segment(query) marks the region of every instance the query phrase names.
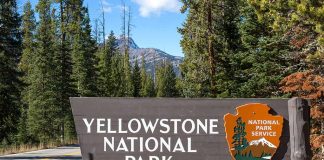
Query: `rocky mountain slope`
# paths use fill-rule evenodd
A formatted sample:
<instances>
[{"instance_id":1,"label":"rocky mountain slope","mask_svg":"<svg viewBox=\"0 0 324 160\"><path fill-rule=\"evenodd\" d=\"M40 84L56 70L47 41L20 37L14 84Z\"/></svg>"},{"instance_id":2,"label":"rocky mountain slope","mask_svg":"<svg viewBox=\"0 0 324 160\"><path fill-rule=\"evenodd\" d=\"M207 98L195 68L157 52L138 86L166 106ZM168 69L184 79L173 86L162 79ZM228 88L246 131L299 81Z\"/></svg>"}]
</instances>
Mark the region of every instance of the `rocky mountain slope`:
<instances>
[{"instance_id":1,"label":"rocky mountain slope","mask_svg":"<svg viewBox=\"0 0 324 160\"><path fill-rule=\"evenodd\" d=\"M155 69L155 67L154 66L164 61L168 61L172 63L174 67L174 69L177 75L181 74L180 73L179 66L182 62L183 61L183 57L175 56L169 54L159 49L153 48L140 48L135 42L132 38L129 38L130 54L130 61L132 65L134 65L136 58L141 66L141 60L143 55L146 62L145 67L146 65L147 71L153 74ZM123 38L117 38L117 45L122 54L124 50L124 43L125 45Z\"/></svg>"}]
</instances>

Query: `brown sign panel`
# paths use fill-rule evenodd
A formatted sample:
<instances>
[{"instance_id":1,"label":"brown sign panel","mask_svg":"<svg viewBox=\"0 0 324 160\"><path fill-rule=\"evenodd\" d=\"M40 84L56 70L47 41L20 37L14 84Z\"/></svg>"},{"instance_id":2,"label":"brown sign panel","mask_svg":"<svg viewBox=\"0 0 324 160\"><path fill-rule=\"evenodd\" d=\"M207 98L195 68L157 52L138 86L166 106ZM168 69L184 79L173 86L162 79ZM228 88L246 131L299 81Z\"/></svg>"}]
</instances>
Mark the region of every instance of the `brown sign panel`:
<instances>
[{"instance_id":1,"label":"brown sign panel","mask_svg":"<svg viewBox=\"0 0 324 160\"><path fill-rule=\"evenodd\" d=\"M277 150L269 152L272 159L290 159L290 149L288 145L289 138L288 113L288 99L153 99L113 98L71 98L71 103L78 136L81 147L82 156L84 160L94 159L97 160L195 160L223 160L233 159L231 152L227 151L231 142L226 140L226 132L228 137L236 133L229 131L225 132L224 121L224 116L229 113L233 115L236 115L236 107L253 103L262 103L259 105L255 105L252 110L247 111L263 117L276 119L273 115L281 117L278 121L278 126L270 126L276 129L276 134L281 135L279 144L278 140L271 139L265 136L266 140L275 146ZM227 125L231 125L225 130L229 130L238 124L245 122L248 118L253 116L244 115L244 111L238 110L242 118L242 122L239 121L237 117L232 116L233 119L226 121ZM248 142L255 140L264 140L259 136L253 137L245 136ZM245 132L251 132L254 130L247 127ZM262 134L257 129L258 134ZM253 123L252 128L255 127Z\"/></svg>"},{"instance_id":2,"label":"brown sign panel","mask_svg":"<svg viewBox=\"0 0 324 160\"><path fill-rule=\"evenodd\" d=\"M278 148L280 143L280 139L282 131L284 118L281 116L274 116L269 113L270 107L265 104L256 103L252 103L241 106L237 108L237 115L228 114L224 115L226 136L230 152L233 158L237 160L244 159L272 159Z\"/></svg>"}]
</instances>

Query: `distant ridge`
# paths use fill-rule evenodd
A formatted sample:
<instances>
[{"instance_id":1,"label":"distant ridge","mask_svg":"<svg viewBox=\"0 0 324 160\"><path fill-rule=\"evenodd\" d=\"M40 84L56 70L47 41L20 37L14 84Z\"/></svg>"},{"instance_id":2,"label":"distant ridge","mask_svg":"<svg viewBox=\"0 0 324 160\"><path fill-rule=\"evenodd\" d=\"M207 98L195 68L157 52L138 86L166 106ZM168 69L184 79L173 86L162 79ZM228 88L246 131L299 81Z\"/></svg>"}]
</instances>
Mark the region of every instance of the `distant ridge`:
<instances>
[{"instance_id":1,"label":"distant ridge","mask_svg":"<svg viewBox=\"0 0 324 160\"><path fill-rule=\"evenodd\" d=\"M177 75L179 76L180 75L180 71L179 66L183 61L183 57L175 56L169 54L159 49L155 48L140 48L135 42L132 38L129 38L130 56L130 62L133 66L134 65L136 58L141 66L141 60L143 55L146 62L145 67L146 65L147 71L153 74L154 70L154 64L158 64L162 62L163 61L167 61L171 62ZM117 39L117 45L120 51L123 53L124 49L124 41L122 37L121 37ZM128 39L127 37L126 40Z\"/></svg>"}]
</instances>

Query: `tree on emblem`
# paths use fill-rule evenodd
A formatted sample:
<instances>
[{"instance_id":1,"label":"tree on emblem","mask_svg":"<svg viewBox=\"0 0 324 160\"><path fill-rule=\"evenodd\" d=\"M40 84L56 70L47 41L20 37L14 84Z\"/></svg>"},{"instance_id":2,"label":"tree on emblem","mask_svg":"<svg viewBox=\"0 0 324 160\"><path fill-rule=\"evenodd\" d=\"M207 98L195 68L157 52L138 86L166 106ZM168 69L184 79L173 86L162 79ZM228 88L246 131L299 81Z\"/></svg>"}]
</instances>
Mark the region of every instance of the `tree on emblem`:
<instances>
[{"instance_id":1,"label":"tree on emblem","mask_svg":"<svg viewBox=\"0 0 324 160\"><path fill-rule=\"evenodd\" d=\"M239 117L236 121L237 125L234 128L234 133L232 145L233 143L234 147L234 148L236 152L236 155L241 155L241 151L248 147L249 144L248 143L247 139L245 138L246 134L245 129L245 122L243 122L241 117Z\"/></svg>"}]
</instances>

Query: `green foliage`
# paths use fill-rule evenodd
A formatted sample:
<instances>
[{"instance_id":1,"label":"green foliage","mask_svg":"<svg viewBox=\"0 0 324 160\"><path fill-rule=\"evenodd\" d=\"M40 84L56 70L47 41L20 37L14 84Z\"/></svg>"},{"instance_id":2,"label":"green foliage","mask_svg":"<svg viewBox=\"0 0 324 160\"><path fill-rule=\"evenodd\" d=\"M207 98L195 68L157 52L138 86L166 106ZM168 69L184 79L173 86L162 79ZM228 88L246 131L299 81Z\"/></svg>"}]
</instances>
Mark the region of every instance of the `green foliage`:
<instances>
[{"instance_id":1,"label":"green foliage","mask_svg":"<svg viewBox=\"0 0 324 160\"><path fill-rule=\"evenodd\" d=\"M189 97L205 97L209 95L210 89L210 84L211 78L209 72L210 66L208 61L209 59L207 51L208 45L207 47L208 42L205 36L206 34L206 28L204 24L204 20L200 12L203 10L203 9L199 3L183 1L184 3L183 8L183 12L188 9L188 14L187 19L184 23L182 28L178 31L182 35L182 39L180 43L185 56L184 61L180 66L182 75L183 83L183 92L184 96Z\"/></svg>"},{"instance_id":2,"label":"green foliage","mask_svg":"<svg viewBox=\"0 0 324 160\"><path fill-rule=\"evenodd\" d=\"M127 59L128 55L124 55L120 54L117 48L117 44L116 39L113 32L111 32L108 38L108 40L104 48L100 48L98 56L99 57L98 70L98 88L100 88L100 95L103 96L121 97L128 96L134 96L134 87L132 82L133 78L130 65Z\"/></svg>"},{"instance_id":3,"label":"green foliage","mask_svg":"<svg viewBox=\"0 0 324 160\"><path fill-rule=\"evenodd\" d=\"M150 75L148 75L146 80L146 84L145 88L147 95L147 97L155 97L156 95L156 89L153 77Z\"/></svg>"},{"instance_id":4,"label":"green foliage","mask_svg":"<svg viewBox=\"0 0 324 160\"><path fill-rule=\"evenodd\" d=\"M241 15L239 9L239 1L224 0L224 9L222 14L221 12L222 20L217 20L221 28L220 33L217 33L216 37L221 37L215 39L218 41L222 41L217 43L222 47L217 51L219 52L216 58L217 64L217 73L215 77L216 81L216 86L218 95L217 97L225 98L236 97L237 87L239 81L237 81L235 74L239 68L234 61L235 58L242 47L241 36L239 32L239 27ZM217 2L220 3L222 2Z\"/></svg>"},{"instance_id":5,"label":"green foliage","mask_svg":"<svg viewBox=\"0 0 324 160\"><path fill-rule=\"evenodd\" d=\"M148 77L145 66L145 60L144 55L142 55L142 59L140 73L141 81L140 96L142 97L146 97L148 96L147 87L146 89L147 85L148 80L147 82Z\"/></svg>"},{"instance_id":6,"label":"green foliage","mask_svg":"<svg viewBox=\"0 0 324 160\"><path fill-rule=\"evenodd\" d=\"M83 6L83 0L39 0L37 7L38 23L34 16L34 12L29 2L24 6L22 27L20 29L20 18L17 12L16 0L2 2L0 9L0 125L0 141L8 144L18 141L22 143L33 142L45 142L62 138L75 138L75 129L68 97L78 96L145 97L175 97L179 96L190 97L262 97L283 96L279 92L279 82L286 76L298 70L308 69L319 75L323 75L323 3L319 0L310 0L296 1L291 0L263 1L250 0L246 1L218 0L182 0L183 4L181 12L187 14L187 18L178 32L182 35L181 44L185 57L180 67L182 76L176 77L172 64L165 62L158 66L153 76L147 72L143 56L141 68L136 60L134 67L129 64L129 44L124 44L124 53L119 53L116 44L116 37L111 33L106 44L98 44L91 36L91 27L88 9ZM238 150L243 150L247 143L244 139L242 128L244 124L238 122L235 145ZM250 152L248 155L236 155L240 159L246 159L252 157ZM124 24L123 36L126 43L126 18ZM130 21L127 36L130 32ZM21 48L21 34L23 39Z\"/></svg>"},{"instance_id":7,"label":"green foliage","mask_svg":"<svg viewBox=\"0 0 324 160\"><path fill-rule=\"evenodd\" d=\"M5 141L9 144L13 142L12 135L16 134L17 128L16 124L19 118L20 113L19 109L20 103L20 92L21 82L19 78L20 73L18 72L17 65L21 52L21 33L19 29L21 20L18 14L17 9L17 5L15 0L8 0L6 1L1 1L0 12L0 77L0 138L0 142Z\"/></svg>"},{"instance_id":8,"label":"green foliage","mask_svg":"<svg viewBox=\"0 0 324 160\"><path fill-rule=\"evenodd\" d=\"M34 34L36 30L36 21L34 15L34 11L31 6L31 2L27 2L24 6L24 12L22 25L23 39L22 47L23 47L22 55L21 59L19 63L19 69L22 71L23 75L22 79L26 85L23 91L22 92L22 99L23 104L21 110L21 116L19 120L19 125L18 141L22 143L27 143L28 141L29 136L27 126L28 126L26 121L28 112L28 105L30 102L29 86L31 82L32 84L33 79L31 79L30 75L32 70L35 57L34 55L35 51L35 36Z\"/></svg>"},{"instance_id":9,"label":"green foliage","mask_svg":"<svg viewBox=\"0 0 324 160\"><path fill-rule=\"evenodd\" d=\"M280 36L281 35L272 34L270 30L267 30L266 23L258 22L257 17L252 7L249 4L241 2L244 4L240 7L241 19L242 19L239 25L239 31L241 35L242 43L242 47L238 55L233 58L233 62L236 66L235 76L238 83L236 94L237 97L265 97L278 96L279 83L290 71L286 69L290 64L289 52L291 52L291 48L288 41Z\"/></svg>"},{"instance_id":10,"label":"green foliage","mask_svg":"<svg viewBox=\"0 0 324 160\"><path fill-rule=\"evenodd\" d=\"M32 80L29 87L29 106L28 117L29 133L38 141L44 143L52 139L57 139L59 136L61 123L60 120L60 113L63 111L59 101L60 93L60 81L58 76L59 74L58 47L57 43L55 42L56 38L56 28L55 21L51 14L51 2L47 0L40 0L37 6L37 10L39 14L40 21L36 36L37 49L35 51L33 67L29 75Z\"/></svg>"},{"instance_id":11,"label":"green foliage","mask_svg":"<svg viewBox=\"0 0 324 160\"><path fill-rule=\"evenodd\" d=\"M116 38L113 33L112 30L108 38L107 43L105 49L104 47L100 49L99 50L99 56L98 71L99 69L98 79L99 83L97 84L101 87L97 87L100 89L100 96L109 96L113 95L114 90L113 87L115 82L113 80L114 77L112 76L113 68L112 64L113 60L112 58L117 54Z\"/></svg>"},{"instance_id":12,"label":"green foliage","mask_svg":"<svg viewBox=\"0 0 324 160\"><path fill-rule=\"evenodd\" d=\"M186 21L183 26L179 31L183 37L181 43L185 56L184 62L181 66L181 70L183 75L183 94L187 97L215 97L228 92L228 97L230 96L235 88L232 84L233 80L233 76L234 69L231 65L231 58L234 57L240 46L240 37L238 31L237 23L239 19L238 5L238 1L222 0L217 0L215 1L205 1L201 2L197 1L183 1L184 5L182 11L188 10L188 16Z\"/></svg>"},{"instance_id":13,"label":"green foliage","mask_svg":"<svg viewBox=\"0 0 324 160\"><path fill-rule=\"evenodd\" d=\"M74 41L71 34L70 25L73 21L72 16L74 12L72 12L71 8L78 1L57 0L53 3L59 3L59 12L57 12L56 4L53 4L53 8L51 14L53 25L53 32L55 36L54 42L55 46L54 49L57 53L55 59L58 70L56 75L59 83L58 90L58 96L57 98L59 101L61 109L61 114L57 117L60 124L60 132L61 142L63 142L67 139L76 139L76 134L74 125L74 121L72 115L72 111L70 106L69 97L78 96L75 84L72 78L72 45ZM52 141L58 141L56 139Z\"/></svg>"},{"instance_id":14,"label":"green foliage","mask_svg":"<svg viewBox=\"0 0 324 160\"><path fill-rule=\"evenodd\" d=\"M250 50L245 52L241 52L242 59L240 61L240 65L250 67L242 68L241 73L235 73L237 74L241 74L240 80L244 83L241 83L238 89L237 97L264 97L279 96L278 91L280 86L279 85L280 82L288 72L284 70L288 65L286 60L284 59L284 55L287 55L287 50L285 49L275 48L278 47L282 47L286 46L288 50L289 46L284 43L286 42L273 42L273 40L276 40L276 37L271 38L265 37L263 41L258 44L260 50Z\"/></svg>"},{"instance_id":15,"label":"green foliage","mask_svg":"<svg viewBox=\"0 0 324 160\"><path fill-rule=\"evenodd\" d=\"M324 27L323 23L324 15L324 5L322 0L308 0L296 1L292 0L262 1L248 0L248 3L253 6L258 17L260 21L267 23L267 26L272 29L276 32L280 34L283 38L289 39L291 46L293 46L295 50L292 55L296 59L298 59L296 66L299 65L297 69L302 70L308 69L309 70L315 70L315 72L322 72L324 64ZM305 61L307 65L305 68Z\"/></svg>"},{"instance_id":16,"label":"green foliage","mask_svg":"<svg viewBox=\"0 0 324 160\"><path fill-rule=\"evenodd\" d=\"M121 97L125 96L125 82L124 65L124 56L117 52L112 58L112 69L111 73L112 81L112 95L110 96L117 97Z\"/></svg>"},{"instance_id":17,"label":"green foliage","mask_svg":"<svg viewBox=\"0 0 324 160\"><path fill-rule=\"evenodd\" d=\"M157 68L156 72L157 80L156 84L157 90L157 97L174 97L178 96L178 92L176 89L176 75L173 68L172 64L169 62L164 62Z\"/></svg>"},{"instance_id":18,"label":"green foliage","mask_svg":"<svg viewBox=\"0 0 324 160\"><path fill-rule=\"evenodd\" d=\"M132 97L133 96L133 92L135 91L133 91L132 76L132 72L131 74L132 69L129 61L129 54L127 48L124 53L123 62L124 79L123 84L124 82L124 96L128 97Z\"/></svg>"},{"instance_id":19,"label":"green foliage","mask_svg":"<svg viewBox=\"0 0 324 160\"><path fill-rule=\"evenodd\" d=\"M22 43L23 47L22 56L20 61L19 66L20 69L23 73L28 74L29 65L33 62L33 54L35 45L34 40L35 42L35 38L34 34L36 30L36 20L34 14L34 10L33 10L30 2L27 2L24 6L24 12L22 20L23 24L22 22L23 41Z\"/></svg>"},{"instance_id":20,"label":"green foliage","mask_svg":"<svg viewBox=\"0 0 324 160\"><path fill-rule=\"evenodd\" d=\"M248 0L248 3L252 5L256 9L256 13L257 13L260 20L267 21L273 29L277 31L279 30L284 31L297 24L301 24L305 26L311 26L316 33L318 33L317 38L318 36L318 41L323 48L324 42L324 27L323 27L324 9L323 0L311 0L313 1L308 0L296 1L292 0L262 1Z\"/></svg>"},{"instance_id":21,"label":"green foliage","mask_svg":"<svg viewBox=\"0 0 324 160\"><path fill-rule=\"evenodd\" d=\"M188 10L188 17L182 28L179 31L183 37L181 43L185 56L184 62L181 65L182 81L179 85L183 87L182 94L186 97L218 97L222 98L239 97L265 97L278 96L279 84L280 80L289 73L294 70L285 69L291 65L292 59L289 55L292 51L289 40L282 38L282 35L273 33L268 27L266 23L259 22L256 14L254 8L245 1L218 0L209 2L212 6L211 18L215 21L208 25L209 21L207 18L210 14L206 13L206 6L204 5L207 1L199 3L192 1L184 1L184 9ZM207 45L211 37L214 56L208 55L210 45ZM211 62L216 63L216 72L214 76L209 70L213 67ZM216 96L213 92L213 84L216 90ZM223 9L219 9L220 4L224 4ZM213 27L211 32L208 26Z\"/></svg>"},{"instance_id":22,"label":"green foliage","mask_svg":"<svg viewBox=\"0 0 324 160\"><path fill-rule=\"evenodd\" d=\"M82 6L82 0L72 3L74 9L73 12L73 20L70 26L75 31L70 34L73 39L72 48L72 77L75 83L76 89L79 96L94 96L97 94L96 82L95 60L96 43L91 36L91 30L90 21L87 9Z\"/></svg>"},{"instance_id":23,"label":"green foliage","mask_svg":"<svg viewBox=\"0 0 324 160\"><path fill-rule=\"evenodd\" d=\"M141 73L138 63L137 59L136 58L134 67L133 69L132 76L133 92L133 97L140 97L141 83L141 82L145 80L141 80Z\"/></svg>"},{"instance_id":24,"label":"green foliage","mask_svg":"<svg viewBox=\"0 0 324 160\"><path fill-rule=\"evenodd\" d=\"M147 73L145 66L146 63L145 62L144 56L142 56L142 62L140 74L141 78L141 83L140 96L143 97L154 97L155 95L155 86L153 78L150 74Z\"/></svg>"},{"instance_id":25,"label":"green foliage","mask_svg":"<svg viewBox=\"0 0 324 160\"><path fill-rule=\"evenodd\" d=\"M55 10L52 10L52 2L48 1L42 1L36 6L40 17L40 21L36 31L36 22L33 11L29 2L26 3L24 8L23 25L22 29L24 38L23 45L23 53L19 67L24 73L23 79L26 85L22 93L23 97L23 103L22 114L20 118L18 140L23 143L30 142L36 142L50 140L56 140L60 137L75 138L75 132L69 101L69 97L75 95L74 92L71 78L72 68L70 51L69 47L71 43L68 42L66 36L66 25L63 21L67 13L62 10L62 15L60 20L58 20ZM50 121L53 121L49 125L48 130L44 130L38 126L46 124ZM41 95L42 91L46 92L47 96ZM46 113L50 111L50 114L39 114L37 113ZM45 135L39 138L38 135ZM39 101L47 101L42 103ZM42 124L38 124L41 120ZM36 134L34 132L41 132Z\"/></svg>"}]
</instances>

